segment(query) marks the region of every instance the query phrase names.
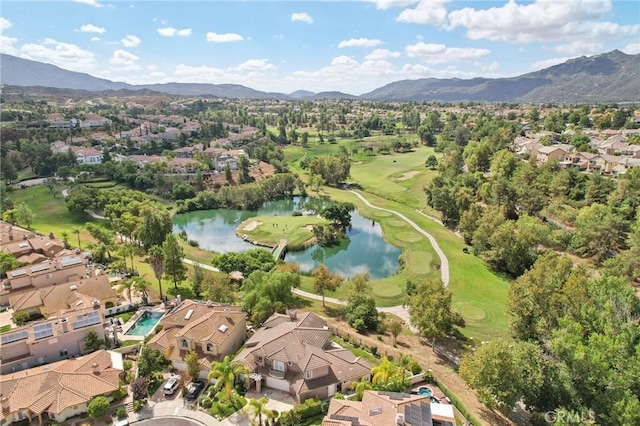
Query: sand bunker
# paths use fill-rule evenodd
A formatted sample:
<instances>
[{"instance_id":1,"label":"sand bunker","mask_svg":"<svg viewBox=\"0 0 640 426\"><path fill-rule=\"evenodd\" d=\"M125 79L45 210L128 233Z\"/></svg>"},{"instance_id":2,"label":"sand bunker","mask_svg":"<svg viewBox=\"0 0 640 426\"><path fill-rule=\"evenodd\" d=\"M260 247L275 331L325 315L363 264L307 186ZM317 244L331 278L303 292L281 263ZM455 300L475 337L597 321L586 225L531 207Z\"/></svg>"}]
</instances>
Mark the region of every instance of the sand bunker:
<instances>
[{"instance_id":1,"label":"sand bunker","mask_svg":"<svg viewBox=\"0 0 640 426\"><path fill-rule=\"evenodd\" d=\"M243 227L243 230L249 232L253 231L254 230L258 227L263 224L263 222L254 220L252 221Z\"/></svg>"},{"instance_id":2,"label":"sand bunker","mask_svg":"<svg viewBox=\"0 0 640 426\"><path fill-rule=\"evenodd\" d=\"M417 171L411 171L403 174L401 177L397 178L398 181L404 181L410 179L420 173Z\"/></svg>"}]
</instances>

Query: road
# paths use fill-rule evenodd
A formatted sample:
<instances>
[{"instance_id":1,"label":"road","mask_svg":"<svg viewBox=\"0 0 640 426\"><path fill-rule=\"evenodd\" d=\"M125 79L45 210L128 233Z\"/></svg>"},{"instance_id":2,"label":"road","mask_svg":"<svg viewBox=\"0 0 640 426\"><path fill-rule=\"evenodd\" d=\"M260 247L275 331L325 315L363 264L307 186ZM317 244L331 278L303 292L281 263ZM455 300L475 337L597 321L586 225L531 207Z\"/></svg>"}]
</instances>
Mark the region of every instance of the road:
<instances>
[{"instance_id":1,"label":"road","mask_svg":"<svg viewBox=\"0 0 640 426\"><path fill-rule=\"evenodd\" d=\"M191 260L192 259L183 258L182 261L183 263L188 264L193 266L197 264L203 269L215 272L220 272L220 270L219 269L209 265Z\"/></svg>"},{"instance_id":2,"label":"road","mask_svg":"<svg viewBox=\"0 0 640 426\"><path fill-rule=\"evenodd\" d=\"M406 222L429 240L439 258L441 263L440 268L442 284L447 287L449 283L449 264L446 256L439 246L435 238L421 228L414 222L401 213L388 209L372 205L366 198L359 193L352 190L348 190L360 199L369 207L374 209L391 213L397 216Z\"/></svg>"}]
</instances>

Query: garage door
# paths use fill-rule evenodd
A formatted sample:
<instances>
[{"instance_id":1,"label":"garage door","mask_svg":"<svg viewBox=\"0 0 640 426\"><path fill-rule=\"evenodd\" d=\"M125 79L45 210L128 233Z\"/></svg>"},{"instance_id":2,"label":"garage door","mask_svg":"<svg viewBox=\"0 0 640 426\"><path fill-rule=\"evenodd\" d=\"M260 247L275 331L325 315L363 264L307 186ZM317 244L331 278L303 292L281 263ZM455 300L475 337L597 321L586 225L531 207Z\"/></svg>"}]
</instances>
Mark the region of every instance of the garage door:
<instances>
[{"instance_id":1,"label":"garage door","mask_svg":"<svg viewBox=\"0 0 640 426\"><path fill-rule=\"evenodd\" d=\"M285 392L289 392L289 384L287 381L271 377L267 377L266 380L266 386L272 388L284 391Z\"/></svg>"}]
</instances>

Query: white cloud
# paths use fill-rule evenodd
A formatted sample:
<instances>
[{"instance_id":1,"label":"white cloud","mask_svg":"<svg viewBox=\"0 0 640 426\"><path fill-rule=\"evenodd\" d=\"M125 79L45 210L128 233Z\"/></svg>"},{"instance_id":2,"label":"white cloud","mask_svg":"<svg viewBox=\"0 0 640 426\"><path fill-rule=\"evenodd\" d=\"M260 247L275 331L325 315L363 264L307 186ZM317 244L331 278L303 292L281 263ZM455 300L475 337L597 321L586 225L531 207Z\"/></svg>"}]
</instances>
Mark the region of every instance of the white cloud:
<instances>
[{"instance_id":1,"label":"white cloud","mask_svg":"<svg viewBox=\"0 0 640 426\"><path fill-rule=\"evenodd\" d=\"M0 34L0 53L3 53L11 55L17 55L19 50L13 45L17 42L17 38L9 37Z\"/></svg>"},{"instance_id":2,"label":"white cloud","mask_svg":"<svg viewBox=\"0 0 640 426\"><path fill-rule=\"evenodd\" d=\"M364 1L375 3L378 10L379 9L386 10L386 9L398 7L404 7L412 5L418 2L420 0L366 0Z\"/></svg>"},{"instance_id":3,"label":"white cloud","mask_svg":"<svg viewBox=\"0 0 640 426\"><path fill-rule=\"evenodd\" d=\"M102 34L106 32L106 29L103 27L99 27L92 24L85 24L80 27L77 31L85 33L95 33Z\"/></svg>"},{"instance_id":4,"label":"white cloud","mask_svg":"<svg viewBox=\"0 0 640 426\"><path fill-rule=\"evenodd\" d=\"M338 45L339 48L352 47L374 47L382 44L382 41L378 39L359 38L357 39L351 38L353 39L345 40L341 41Z\"/></svg>"},{"instance_id":5,"label":"white cloud","mask_svg":"<svg viewBox=\"0 0 640 426\"><path fill-rule=\"evenodd\" d=\"M0 17L0 31L3 31L8 29L12 27L12 23L10 21L3 17Z\"/></svg>"},{"instance_id":6,"label":"white cloud","mask_svg":"<svg viewBox=\"0 0 640 426\"><path fill-rule=\"evenodd\" d=\"M636 41L626 45L622 50L624 52L631 55L639 54L640 52L640 41Z\"/></svg>"},{"instance_id":7,"label":"white cloud","mask_svg":"<svg viewBox=\"0 0 640 426\"><path fill-rule=\"evenodd\" d=\"M242 35L235 33L229 33L219 34L212 32L208 32L206 35L206 40L210 42L221 43L241 41L245 39Z\"/></svg>"},{"instance_id":8,"label":"white cloud","mask_svg":"<svg viewBox=\"0 0 640 426\"><path fill-rule=\"evenodd\" d=\"M50 38L46 38L43 44L37 44L31 43L23 45L20 49L20 56L33 60L54 64L62 68L74 71L86 72L94 68L95 64L95 53L82 49L76 45L68 43L60 42Z\"/></svg>"},{"instance_id":9,"label":"white cloud","mask_svg":"<svg viewBox=\"0 0 640 426\"><path fill-rule=\"evenodd\" d=\"M301 12L297 13L292 13L290 20L293 22L301 22L309 24L313 24L313 20L311 16L305 12Z\"/></svg>"},{"instance_id":10,"label":"white cloud","mask_svg":"<svg viewBox=\"0 0 640 426\"><path fill-rule=\"evenodd\" d=\"M109 61L109 63L116 66L120 69L129 70L138 70L142 68L136 62L141 58L127 51L119 49L114 51L112 57Z\"/></svg>"},{"instance_id":11,"label":"white cloud","mask_svg":"<svg viewBox=\"0 0 640 426\"><path fill-rule=\"evenodd\" d=\"M519 4L511 0L503 6L480 10L468 7L451 12L448 16L450 29L460 27L466 28L468 37L473 40L484 39L514 43L529 43L554 41L589 40L595 42L602 42L606 39L615 39L636 34L640 31L640 25L623 25L598 20L610 12L612 8L611 0L593 0L589 1L579 0L537 0L528 4Z\"/></svg>"},{"instance_id":12,"label":"white cloud","mask_svg":"<svg viewBox=\"0 0 640 426\"><path fill-rule=\"evenodd\" d=\"M104 5L100 3L96 0L74 0L75 2L84 4L99 8L104 7Z\"/></svg>"},{"instance_id":13,"label":"white cloud","mask_svg":"<svg viewBox=\"0 0 640 426\"><path fill-rule=\"evenodd\" d=\"M418 24L433 24L442 25L446 23L447 15L447 10L445 6L450 0L421 0L415 8L403 10L398 16L396 20L400 22Z\"/></svg>"},{"instance_id":14,"label":"white cloud","mask_svg":"<svg viewBox=\"0 0 640 426\"><path fill-rule=\"evenodd\" d=\"M178 29L171 27L166 27L164 28L158 28L157 30L160 35L167 37L171 37L175 36L186 37L191 35L192 31L193 30L189 28L185 29Z\"/></svg>"},{"instance_id":15,"label":"white cloud","mask_svg":"<svg viewBox=\"0 0 640 426\"><path fill-rule=\"evenodd\" d=\"M128 35L121 39L121 43L126 47L136 47L141 43L141 39L138 37L134 35Z\"/></svg>"},{"instance_id":16,"label":"white cloud","mask_svg":"<svg viewBox=\"0 0 640 426\"><path fill-rule=\"evenodd\" d=\"M96 42L102 40L98 37L95 36L91 38L90 41Z\"/></svg>"},{"instance_id":17,"label":"white cloud","mask_svg":"<svg viewBox=\"0 0 640 426\"><path fill-rule=\"evenodd\" d=\"M565 44L558 45L553 49L557 52L564 54L573 56L590 55L600 53L605 49L602 43L585 40L575 40L575 41Z\"/></svg>"},{"instance_id":18,"label":"white cloud","mask_svg":"<svg viewBox=\"0 0 640 426\"><path fill-rule=\"evenodd\" d=\"M241 71L264 71L273 69L276 67L272 64L268 63L268 59L250 59L239 65L237 69Z\"/></svg>"},{"instance_id":19,"label":"white cloud","mask_svg":"<svg viewBox=\"0 0 640 426\"><path fill-rule=\"evenodd\" d=\"M489 55L491 51L487 49L471 48L449 47L443 44L438 44L419 42L413 45L408 45L405 49L408 57L416 57L425 59L428 63L442 63L453 62L476 59Z\"/></svg>"},{"instance_id":20,"label":"white cloud","mask_svg":"<svg viewBox=\"0 0 640 426\"><path fill-rule=\"evenodd\" d=\"M377 49L365 56L366 61L367 60L380 60L393 58L397 58L401 56L401 52L393 52L387 49Z\"/></svg>"},{"instance_id":21,"label":"white cloud","mask_svg":"<svg viewBox=\"0 0 640 426\"><path fill-rule=\"evenodd\" d=\"M531 68L537 70L546 68L565 62L569 59L571 58L568 57L554 57L556 58L552 58L535 62L535 63L531 64Z\"/></svg>"}]
</instances>

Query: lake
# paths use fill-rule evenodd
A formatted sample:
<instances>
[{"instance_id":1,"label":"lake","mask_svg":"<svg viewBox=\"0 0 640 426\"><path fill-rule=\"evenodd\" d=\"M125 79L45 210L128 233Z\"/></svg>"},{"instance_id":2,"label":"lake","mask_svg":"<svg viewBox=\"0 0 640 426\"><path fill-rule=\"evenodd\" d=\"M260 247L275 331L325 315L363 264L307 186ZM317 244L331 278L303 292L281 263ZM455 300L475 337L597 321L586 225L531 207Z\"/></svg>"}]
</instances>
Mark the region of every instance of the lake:
<instances>
[{"instance_id":1,"label":"lake","mask_svg":"<svg viewBox=\"0 0 640 426\"><path fill-rule=\"evenodd\" d=\"M303 271L308 272L314 269L318 264L323 263L334 273L350 278L359 273L368 272L371 279L383 278L394 274L400 269L399 258L401 250L382 239L382 230L378 223L363 217L355 211L352 214L352 227L347 233L347 237L337 246L327 247L313 246L301 251L287 253L285 261L298 263ZM303 211L306 201L322 204L322 200L294 197L293 199L270 201L256 211L221 209L192 212L176 215L173 220L175 233L186 232L189 239L197 241L201 248L221 253L232 252L239 252L258 247L236 236L236 228L248 218L265 215L289 216L295 211Z\"/></svg>"}]
</instances>

